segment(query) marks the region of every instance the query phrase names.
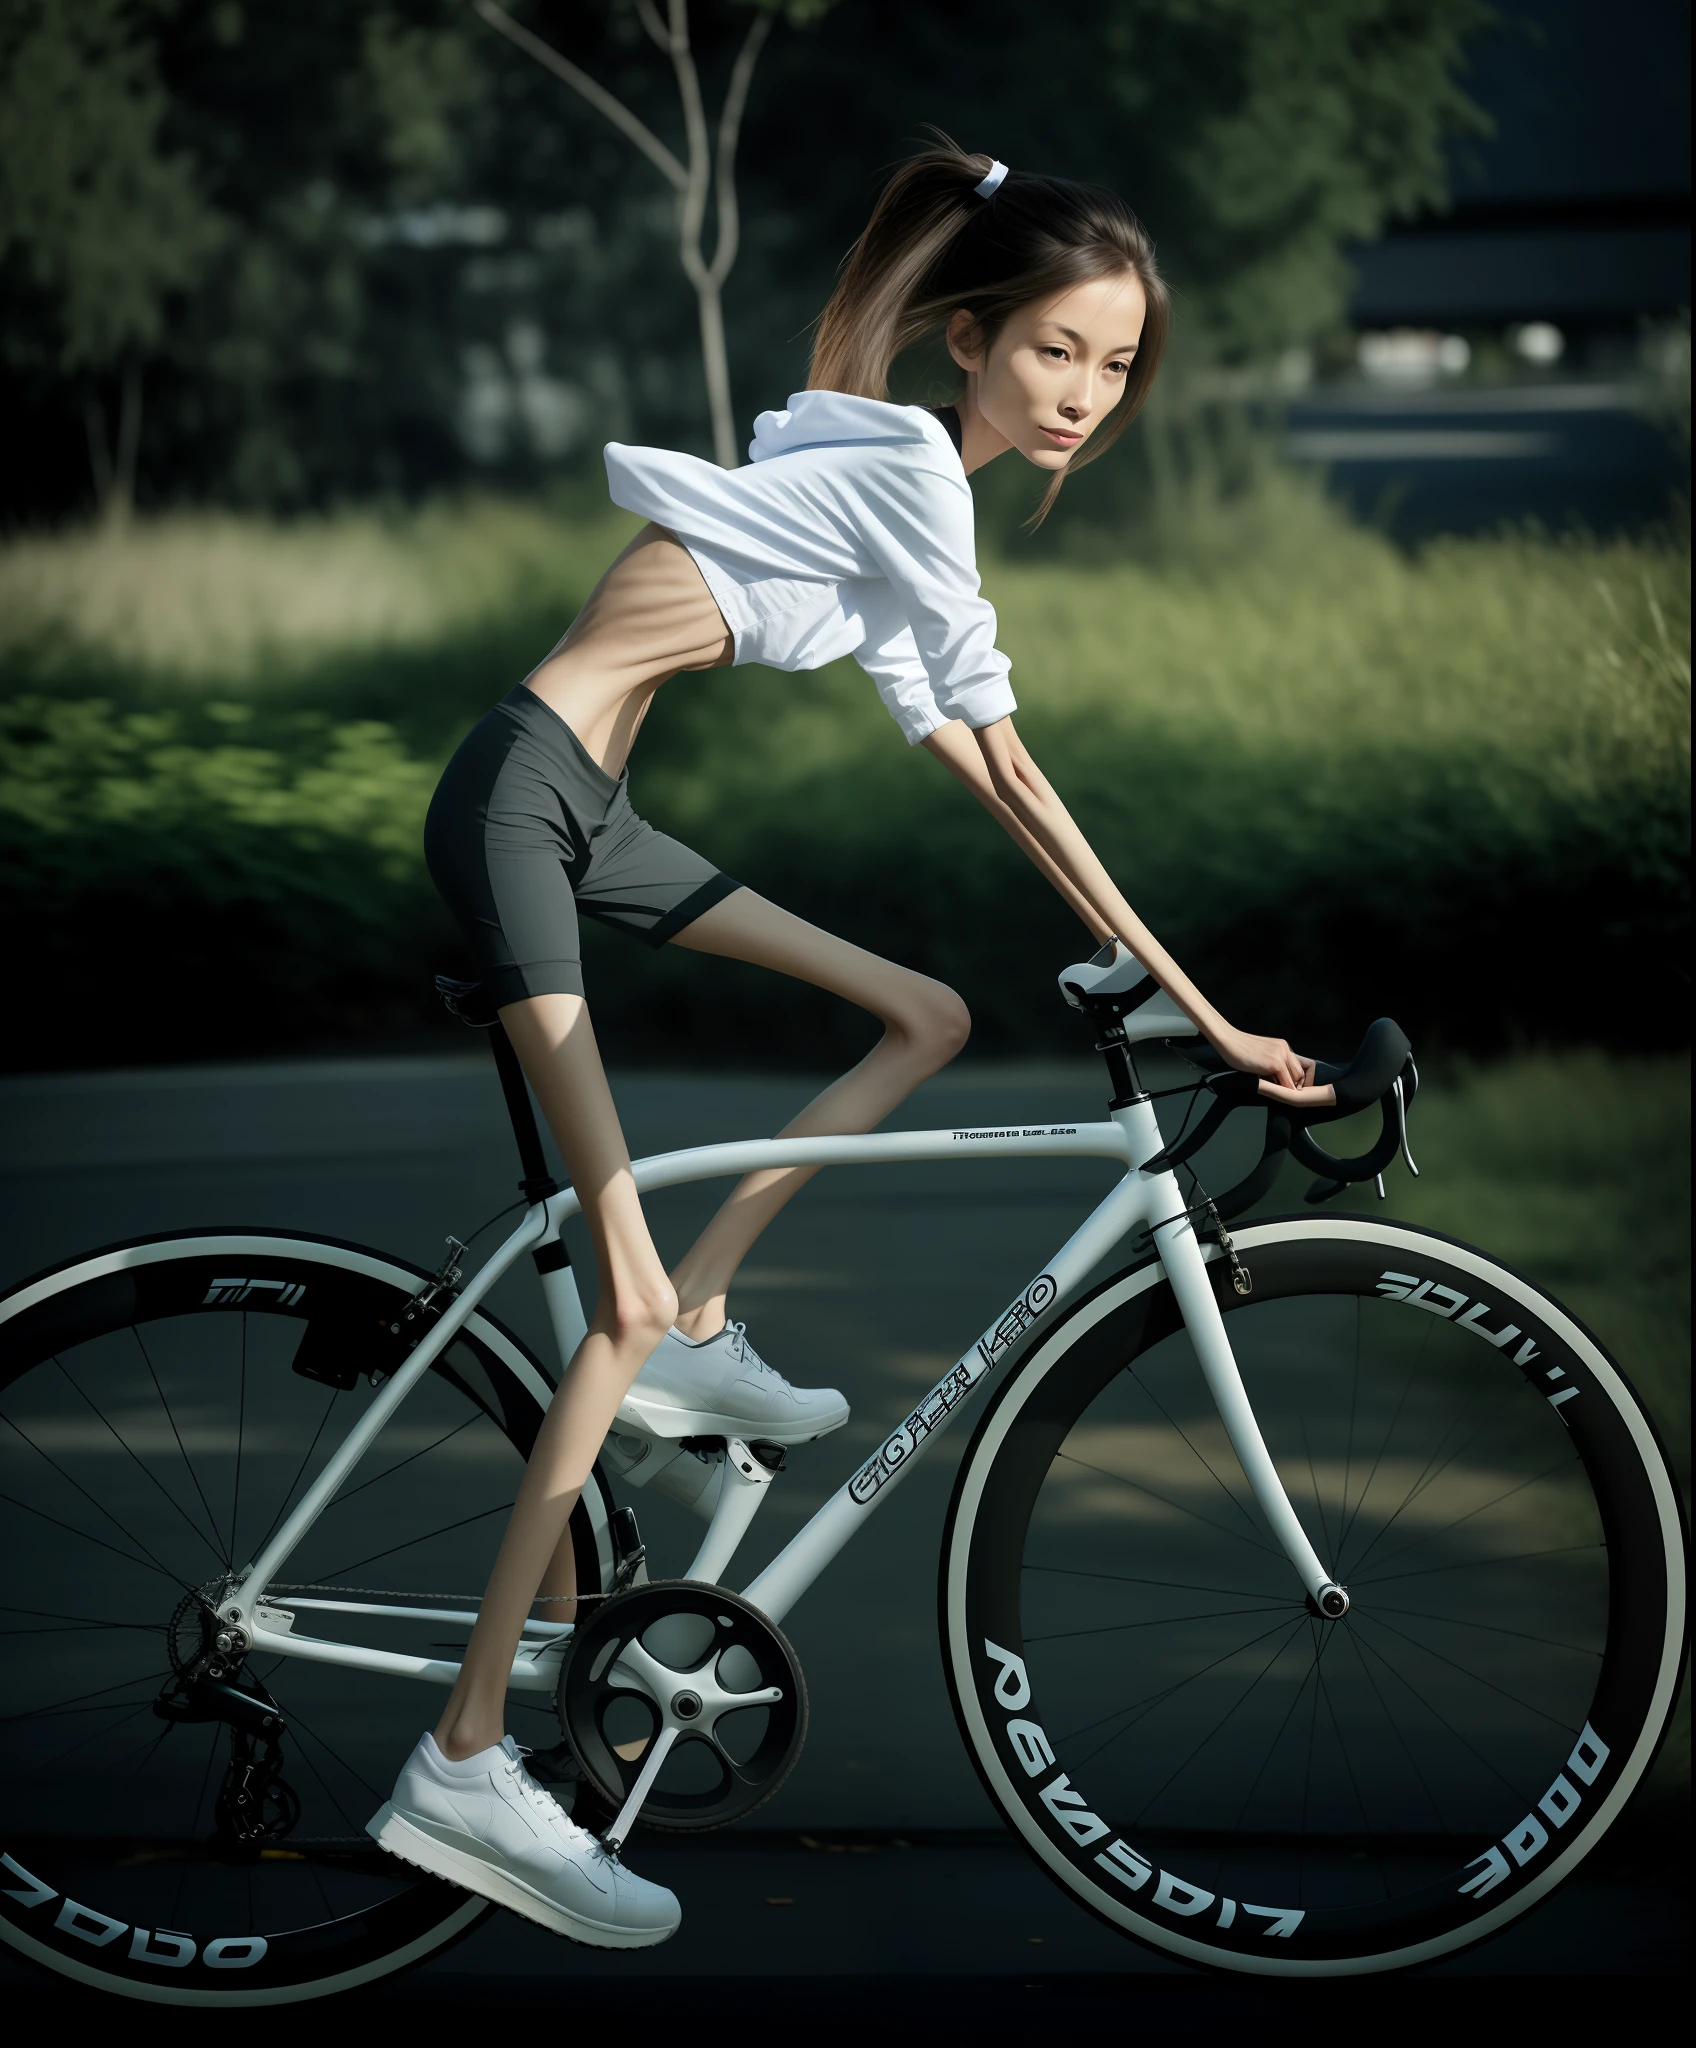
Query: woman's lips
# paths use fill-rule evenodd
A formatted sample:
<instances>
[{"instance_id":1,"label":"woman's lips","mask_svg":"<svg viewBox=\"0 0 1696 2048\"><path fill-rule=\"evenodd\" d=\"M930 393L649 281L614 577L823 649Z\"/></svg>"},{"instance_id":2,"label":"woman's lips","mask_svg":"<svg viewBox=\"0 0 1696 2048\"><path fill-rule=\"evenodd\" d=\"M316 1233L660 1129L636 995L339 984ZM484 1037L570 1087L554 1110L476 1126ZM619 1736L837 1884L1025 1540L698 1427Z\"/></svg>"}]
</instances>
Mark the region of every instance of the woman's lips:
<instances>
[{"instance_id":1,"label":"woman's lips","mask_svg":"<svg viewBox=\"0 0 1696 2048\"><path fill-rule=\"evenodd\" d=\"M1043 427L1041 431L1058 445L1069 447L1075 445L1084 438L1081 432Z\"/></svg>"}]
</instances>

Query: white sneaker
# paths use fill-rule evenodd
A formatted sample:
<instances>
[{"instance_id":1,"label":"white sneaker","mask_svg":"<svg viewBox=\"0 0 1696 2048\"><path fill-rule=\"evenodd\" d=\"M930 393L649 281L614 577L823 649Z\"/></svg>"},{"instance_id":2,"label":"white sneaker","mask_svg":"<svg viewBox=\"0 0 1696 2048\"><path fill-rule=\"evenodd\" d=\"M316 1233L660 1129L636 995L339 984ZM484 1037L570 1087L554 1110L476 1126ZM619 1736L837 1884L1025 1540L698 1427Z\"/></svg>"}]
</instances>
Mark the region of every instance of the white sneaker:
<instances>
[{"instance_id":1,"label":"white sneaker","mask_svg":"<svg viewBox=\"0 0 1696 2048\"><path fill-rule=\"evenodd\" d=\"M639 1373L618 1413L656 1436L715 1435L755 1438L783 1444L802 1444L839 1428L849 1419L849 1404L836 1389L796 1389L760 1358L746 1338L744 1323L729 1323L714 1336L697 1344L673 1327Z\"/></svg>"},{"instance_id":2,"label":"white sneaker","mask_svg":"<svg viewBox=\"0 0 1696 2048\"><path fill-rule=\"evenodd\" d=\"M633 1875L591 1835L573 1823L524 1769L521 1751L511 1738L462 1762L449 1761L426 1732L398 1777L393 1797L367 1824L367 1831L385 1850L439 1877L482 1895L562 1935L599 1947L642 1948L667 1939L680 1926L680 1903L669 1890Z\"/></svg>"}]
</instances>

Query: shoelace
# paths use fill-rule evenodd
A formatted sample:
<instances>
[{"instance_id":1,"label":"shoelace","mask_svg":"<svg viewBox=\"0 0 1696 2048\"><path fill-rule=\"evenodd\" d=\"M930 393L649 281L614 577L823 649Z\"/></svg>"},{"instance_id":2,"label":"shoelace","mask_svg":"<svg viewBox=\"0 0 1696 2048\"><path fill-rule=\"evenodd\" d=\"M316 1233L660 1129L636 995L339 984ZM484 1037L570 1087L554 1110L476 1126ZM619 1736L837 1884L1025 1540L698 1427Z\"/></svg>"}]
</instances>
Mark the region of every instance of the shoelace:
<instances>
[{"instance_id":1,"label":"shoelace","mask_svg":"<svg viewBox=\"0 0 1696 2048\"><path fill-rule=\"evenodd\" d=\"M747 1340L745 1322L727 1322L726 1329L730 1336L730 1349L737 1362L752 1367L758 1372L774 1378L780 1377L771 1366L760 1357Z\"/></svg>"},{"instance_id":2,"label":"shoelace","mask_svg":"<svg viewBox=\"0 0 1696 2048\"><path fill-rule=\"evenodd\" d=\"M534 1752L528 1747L514 1743L517 1755L508 1761L506 1775L515 1782L522 1797L551 1825L563 1831L574 1848L586 1847L606 1858L604 1845L565 1814L551 1795L530 1776L522 1761Z\"/></svg>"}]
</instances>

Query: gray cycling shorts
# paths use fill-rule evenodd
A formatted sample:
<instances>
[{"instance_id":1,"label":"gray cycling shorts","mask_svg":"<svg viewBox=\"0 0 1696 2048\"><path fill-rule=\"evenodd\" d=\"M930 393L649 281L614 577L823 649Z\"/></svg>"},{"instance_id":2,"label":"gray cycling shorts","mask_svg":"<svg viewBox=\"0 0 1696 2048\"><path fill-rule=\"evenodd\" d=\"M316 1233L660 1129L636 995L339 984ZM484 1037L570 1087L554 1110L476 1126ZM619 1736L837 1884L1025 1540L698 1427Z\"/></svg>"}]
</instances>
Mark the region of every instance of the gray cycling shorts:
<instances>
[{"instance_id":1,"label":"gray cycling shorts","mask_svg":"<svg viewBox=\"0 0 1696 2048\"><path fill-rule=\"evenodd\" d=\"M496 1006L538 994L584 994L578 919L580 913L626 930L658 948L741 885L700 856L647 824L631 808L626 774L615 778L595 762L566 723L533 691L520 684L472 729L445 768L426 817L424 844L428 870L470 945L481 981Z\"/></svg>"}]
</instances>

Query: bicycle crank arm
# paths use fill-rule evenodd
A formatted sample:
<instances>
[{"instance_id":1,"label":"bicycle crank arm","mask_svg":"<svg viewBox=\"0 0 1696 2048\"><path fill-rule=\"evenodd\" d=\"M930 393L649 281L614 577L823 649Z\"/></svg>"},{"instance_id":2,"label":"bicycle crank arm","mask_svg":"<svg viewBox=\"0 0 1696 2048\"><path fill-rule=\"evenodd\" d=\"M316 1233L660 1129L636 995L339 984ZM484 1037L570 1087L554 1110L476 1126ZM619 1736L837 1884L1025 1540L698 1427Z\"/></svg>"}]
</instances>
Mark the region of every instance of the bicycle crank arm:
<instances>
[{"instance_id":1,"label":"bicycle crank arm","mask_svg":"<svg viewBox=\"0 0 1696 2048\"><path fill-rule=\"evenodd\" d=\"M615 1856L634 1824L653 1784L680 1731L676 1725L667 1724L653 1742L640 1772L615 1820L602 1837L603 1845Z\"/></svg>"},{"instance_id":2,"label":"bicycle crank arm","mask_svg":"<svg viewBox=\"0 0 1696 2048\"><path fill-rule=\"evenodd\" d=\"M1153 1236L1207 1384L1236 1457L1263 1516L1318 1613L1334 1621L1349 1612L1349 1596L1318 1557L1278 1475L1242 1380L1211 1285L1206 1264L1188 1216L1179 1214L1154 1229ZM1173 1208L1179 1203L1175 1179L1170 1182Z\"/></svg>"}]
</instances>

